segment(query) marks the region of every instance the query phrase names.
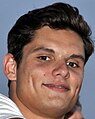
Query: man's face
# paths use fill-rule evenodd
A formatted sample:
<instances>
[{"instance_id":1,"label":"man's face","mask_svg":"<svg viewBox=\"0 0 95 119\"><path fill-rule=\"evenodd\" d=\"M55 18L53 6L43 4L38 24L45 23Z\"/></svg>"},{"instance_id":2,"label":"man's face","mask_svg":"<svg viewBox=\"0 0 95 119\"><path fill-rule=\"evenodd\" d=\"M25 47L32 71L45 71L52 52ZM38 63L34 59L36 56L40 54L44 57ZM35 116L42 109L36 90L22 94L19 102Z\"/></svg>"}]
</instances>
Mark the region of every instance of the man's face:
<instances>
[{"instance_id":1,"label":"man's face","mask_svg":"<svg viewBox=\"0 0 95 119\"><path fill-rule=\"evenodd\" d=\"M17 81L16 85L17 95L20 101L30 110L37 113L46 113L53 114L59 111L59 112L63 113L68 109L72 107L75 103L83 80L84 65L84 61L85 57L84 48L82 40L80 36L74 32L70 30L57 30L51 29L48 27L44 27L36 31L36 34L34 40L23 48L23 57L21 62L17 71Z\"/></svg>"}]
</instances>

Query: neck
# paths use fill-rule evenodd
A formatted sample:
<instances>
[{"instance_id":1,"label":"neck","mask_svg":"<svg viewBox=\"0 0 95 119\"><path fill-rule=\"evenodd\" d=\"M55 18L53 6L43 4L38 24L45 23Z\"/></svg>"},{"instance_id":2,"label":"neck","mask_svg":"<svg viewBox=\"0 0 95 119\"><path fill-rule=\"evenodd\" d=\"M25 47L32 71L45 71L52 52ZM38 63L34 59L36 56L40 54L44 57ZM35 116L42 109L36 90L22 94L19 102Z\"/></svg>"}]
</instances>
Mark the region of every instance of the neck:
<instances>
[{"instance_id":1,"label":"neck","mask_svg":"<svg viewBox=\"0 0 95 119\"><path fill-rule=\"evenodd\" d=\"M17 98L12 98L12 100L13 100L20 110L23 116L27 119L64 119L64 116L59 117L55 116L57 117L51 117L47 115L42 115L35 113L32 111L31 111L24 105L19 101L18 100Z\"/></svg>"},{"instance_id":2,"label":"neck","mask_svg":"<svg viewBox=\"0 0 95 119\"><path fill-rule=\"evenodd\" d=\"M10 91L11 93L10 93L10 97L17 106L18 107L22 114L26 119L64 119L64 115L61 116L59 116L59 113L58 112L57 113L53 113L51 114L52 111L49 110L47 111L46 109L46 112L49 112L47 114L41 114L42 113L36 112L35 110L29 110L24 104L22 104L22 102L19 100L19 98L17 97L15 88L14 88L15 86L11 87L13 89ZM54 115L54 117L50 115ZM58 115L56 115L58 113ZM11 85L12 86L12 85ZM55 115L56 115L56 116Z\"/></svg>"}]
</instances>

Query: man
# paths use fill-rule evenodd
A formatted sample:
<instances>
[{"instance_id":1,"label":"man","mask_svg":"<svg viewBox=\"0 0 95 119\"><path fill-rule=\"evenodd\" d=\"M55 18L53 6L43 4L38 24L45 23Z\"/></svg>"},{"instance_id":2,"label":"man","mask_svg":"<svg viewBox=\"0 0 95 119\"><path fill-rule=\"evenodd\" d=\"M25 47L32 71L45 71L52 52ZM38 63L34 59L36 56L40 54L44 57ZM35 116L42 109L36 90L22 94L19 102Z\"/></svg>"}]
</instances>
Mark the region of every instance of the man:
<instances>
[{"instance_id":1,"label":"man","mask_svg":"<svg viewBox=\"0 0 95 119\"><path fill-rule=\"evenodd\" d=\"M21 112L23 116L27 119L64 119L65 114L69 112L75 104L80 91L83 79L84 71L84 66L89 58L93 51L93 44L90 38L91 31L85 20L83 18L79 13L78 9L67 4L61 3L55 3L55 4L42 8L31 11L24 15L19 18L16 23L10 31L8 35L8 53L5 57L4 62L4 71L6 75L9 80L9 95L12 100L17 106Z\"/></svg>"}]
</instances>

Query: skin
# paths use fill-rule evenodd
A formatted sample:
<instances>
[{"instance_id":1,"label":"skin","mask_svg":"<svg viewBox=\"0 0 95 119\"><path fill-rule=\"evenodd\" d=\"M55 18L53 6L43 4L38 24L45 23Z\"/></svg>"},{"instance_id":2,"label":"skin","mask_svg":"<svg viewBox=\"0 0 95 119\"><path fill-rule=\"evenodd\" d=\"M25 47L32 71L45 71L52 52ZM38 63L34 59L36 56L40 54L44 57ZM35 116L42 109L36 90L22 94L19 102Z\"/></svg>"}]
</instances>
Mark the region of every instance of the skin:
<instances>
[{"instance_id":1,"label":"skin","mask_svg":"<svg viewBox=\"0 0 95 119\"><path fill-rule=\"evenodd\" d=\"M84 119L83 115L79 107L76 106L73 111L73 114L67 119Z\"/></svg>"},{"instance_id":2,"label":"skin","mask_svg":"<svg viewBox=\"0 0 95 119\"><path fill-rule=\"evenodd\" d=\"M4 69L5 73L9 80L11 80L10 92L10 96L12 100L16 103L19 108L24 116L28 119L34 118L37 119L63 119L66 112L70 110L75 104L82 84L84 71L84 63L85 57L83 41L79 35L73 31L69 30L55 30L46 26L36 31L36 34L33 41L25 46L23 50L23 57L18 69L17 70L17 65L12 54L8 54L5 56L4 65Z\"/></svg>"},{"instance_id":3,"label":"skin","mask_svg":"<svg viewBox=\"0 0 95 119\"><path fill-rule=\"evenodd\" d=\"M77 111L72 115L72 116L67 119L84 119L83 116L83 114L81 112Z\"/></svg>"}]
</instances>

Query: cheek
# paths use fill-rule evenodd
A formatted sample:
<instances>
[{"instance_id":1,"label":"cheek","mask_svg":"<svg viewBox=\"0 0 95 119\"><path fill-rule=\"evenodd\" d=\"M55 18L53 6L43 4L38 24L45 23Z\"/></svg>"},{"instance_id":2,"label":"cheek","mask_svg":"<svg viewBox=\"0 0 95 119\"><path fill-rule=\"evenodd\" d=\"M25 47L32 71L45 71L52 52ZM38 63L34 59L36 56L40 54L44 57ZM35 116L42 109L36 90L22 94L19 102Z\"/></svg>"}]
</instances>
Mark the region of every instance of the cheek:
<instances>
[{"instance_id":1,"label":"cheek","mask_svg":"<svg viewBox=\"0 0 95 119\"><path fill-rule=\"evenodd\" d=\"M74 91L78 90L78 93L80 89L83 81L83 74L78 75L77 73L77 75L73 74L71 77L70 83L71 85L72 90Z\"/></svg>"},{"instance_id":2,"label":"cheek","mask_svg":"<svg viewBox=\"0 0 95 119\"><path fill-rule=\"evenodd\" d=\"M31 67L34 69L31 69L31 71L29 75L30 75L30 79L28 80L32 80L33 85L36 87L39 86L37 87L41 86L41 85L45 80L46 74L45 69L37 67L33 66L35 67Z\"/></svg>"},{"instance_id":3,"label":"cheek","mask_svg":"<svg viewBox=\"0 0 95 119\"><path fill-rule=\"evenodd\" d=\"M44 78L49 76L50 72L50 69L48 65L37 65L37 64L33 66L33 72L36 73L36 74L39 78L42 77ZM42 80L42 79L41 78L41 80Z\"/></svg>"}]
</instances>

